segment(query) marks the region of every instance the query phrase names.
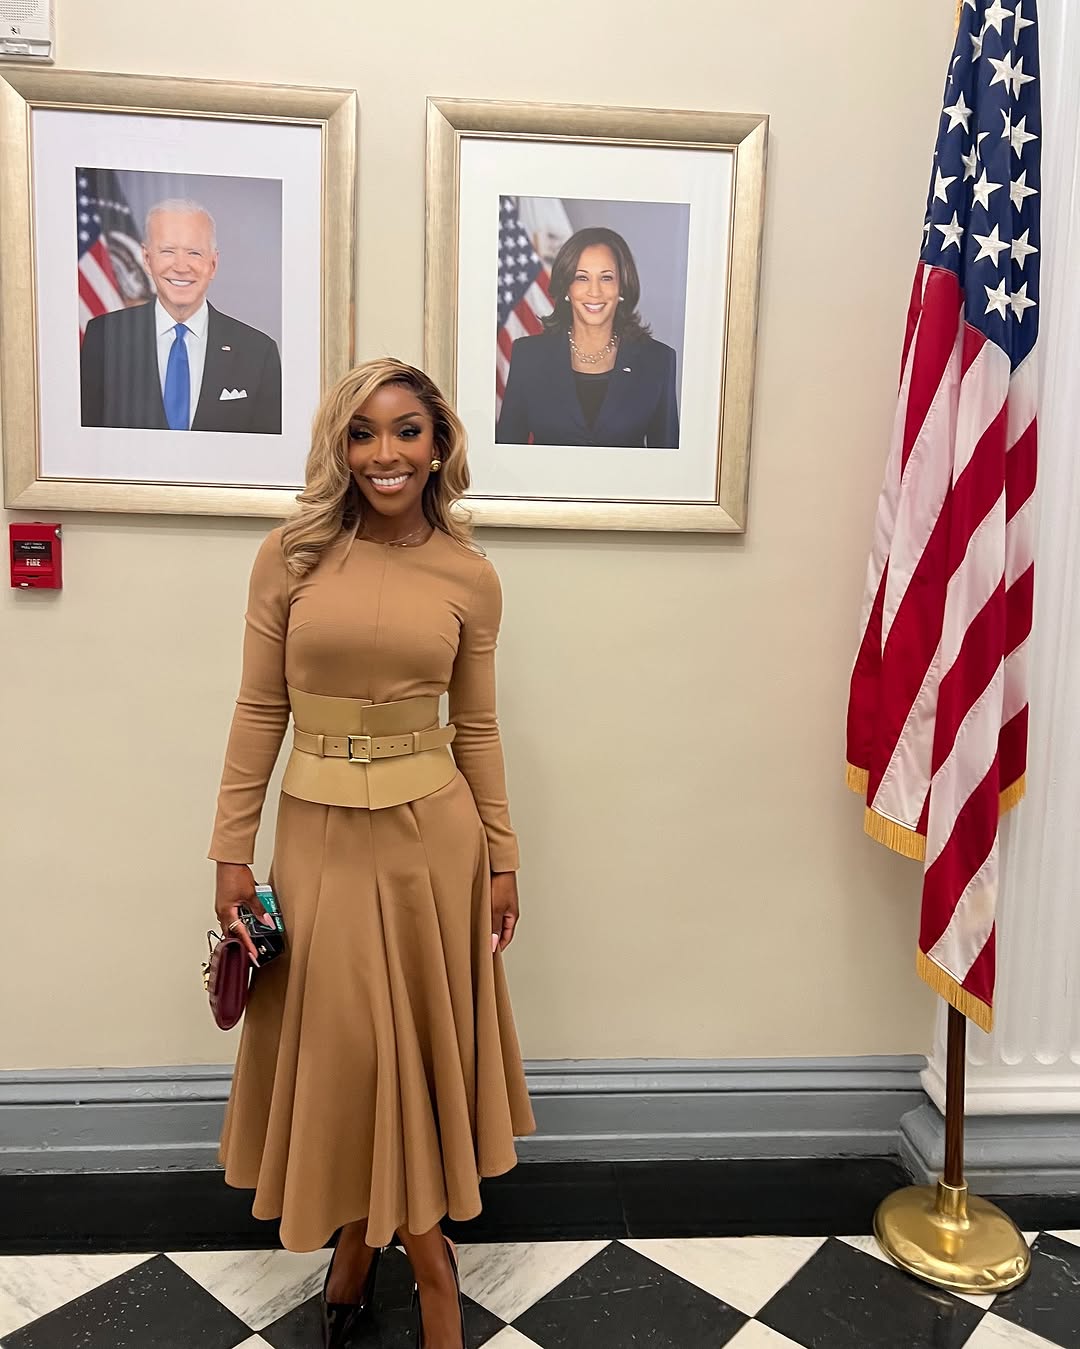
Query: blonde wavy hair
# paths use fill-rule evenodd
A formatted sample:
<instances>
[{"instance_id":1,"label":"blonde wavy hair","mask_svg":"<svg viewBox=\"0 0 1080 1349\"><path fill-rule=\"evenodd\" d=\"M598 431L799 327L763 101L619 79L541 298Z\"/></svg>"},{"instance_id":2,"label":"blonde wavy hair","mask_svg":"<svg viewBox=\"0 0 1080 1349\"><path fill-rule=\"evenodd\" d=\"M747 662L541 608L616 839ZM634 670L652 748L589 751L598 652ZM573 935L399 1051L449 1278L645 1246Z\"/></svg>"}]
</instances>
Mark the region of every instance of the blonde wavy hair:
<instances>
[{"instance_id":1,"label":"blonde wavy hair","mask_svg":"<svg viewBox=\"0 0 1080 1349\"><path fill-rule=\"evenodd\" d=\"M325 395L313 422L312 443L305 470L305 488L297 497L298 509L283 528L283 546L287 568L293 576L302 577L316 566L325 550L345 535L362 527L365 503L348 466L349 426L356 413L380 389L392 384L412 391L433 421L435 456L441 460L441 471L431 473L424 488L422 501L425 517L431 525L467 547L474 548L470 524L452 509L465 494L470 482L466 454L466 429L432 379L422 371L393 358L378 358L352 369Z\"/></svg>"}]
</instances>

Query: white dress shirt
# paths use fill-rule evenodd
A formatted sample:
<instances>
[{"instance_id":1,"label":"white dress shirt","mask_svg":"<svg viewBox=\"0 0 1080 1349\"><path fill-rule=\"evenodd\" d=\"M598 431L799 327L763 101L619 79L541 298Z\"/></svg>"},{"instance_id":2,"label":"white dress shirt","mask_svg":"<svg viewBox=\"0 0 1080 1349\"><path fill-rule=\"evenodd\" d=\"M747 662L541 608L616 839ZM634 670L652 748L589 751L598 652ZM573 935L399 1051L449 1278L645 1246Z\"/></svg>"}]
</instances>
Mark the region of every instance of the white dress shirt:
<instances>
[{"instance_id":1,"label":"white dress shirt","mask_svg":"<svg viewBox=\"0 0 1080 1349\"><path fill-rule=\"evenodd\" d=\"M199 309L184 322L187 332L184 339L188 358L190 382L190 405L188 427L192 425L199 400L205 364L208 321L208 306L205 299ZM157 338L157 353L160 383L163 397L164 393L169 355L175 340L177 321L164 308L158 298L155 302L155 319Z\"/></svg>"}]
</instances>

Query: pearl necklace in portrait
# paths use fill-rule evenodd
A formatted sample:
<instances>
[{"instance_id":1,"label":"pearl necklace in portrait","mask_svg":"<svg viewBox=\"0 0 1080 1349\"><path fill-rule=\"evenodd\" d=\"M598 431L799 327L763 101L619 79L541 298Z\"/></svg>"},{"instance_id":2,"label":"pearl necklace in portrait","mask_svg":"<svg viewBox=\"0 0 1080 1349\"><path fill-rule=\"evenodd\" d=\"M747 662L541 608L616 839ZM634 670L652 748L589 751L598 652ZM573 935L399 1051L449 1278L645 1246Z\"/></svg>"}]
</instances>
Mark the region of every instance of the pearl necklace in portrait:
<instances>
[{"instance_id":1,"label":"pearl necklace in portrait","mask_svg":"<svg viewBox=\"0 0 1080 1349\"><path fill-rule=\"evenodd\" d=\"M572 332L568 331L569 344L574 357L583 364L596 365L602 362L617 349L619 340L618 335L613 333L607 344L595 353L585 353L578 348L574 340Z\"/></svg>"}]
</instances>

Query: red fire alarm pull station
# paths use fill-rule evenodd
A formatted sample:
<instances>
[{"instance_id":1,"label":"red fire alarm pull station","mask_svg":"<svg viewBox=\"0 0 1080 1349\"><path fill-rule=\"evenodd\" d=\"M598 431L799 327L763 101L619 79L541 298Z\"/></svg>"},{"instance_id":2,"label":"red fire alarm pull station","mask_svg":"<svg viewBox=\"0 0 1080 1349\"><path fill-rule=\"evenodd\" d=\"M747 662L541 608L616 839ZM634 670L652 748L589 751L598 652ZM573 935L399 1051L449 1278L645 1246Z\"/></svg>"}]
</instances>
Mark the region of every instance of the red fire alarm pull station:
<instances>
[{"instance_id":1,"label":"red fire alarm pull station","mask_svg":"<svg viewBox=\"0 0 1080 1349\"><path fill-rule=\"evenodd\" d=\"M34 522L30 523L13 523L9 524L10 546L11 586L17 588L41 588L62 589L62 533L60 524Z\"/></svg>"}]
</instances>

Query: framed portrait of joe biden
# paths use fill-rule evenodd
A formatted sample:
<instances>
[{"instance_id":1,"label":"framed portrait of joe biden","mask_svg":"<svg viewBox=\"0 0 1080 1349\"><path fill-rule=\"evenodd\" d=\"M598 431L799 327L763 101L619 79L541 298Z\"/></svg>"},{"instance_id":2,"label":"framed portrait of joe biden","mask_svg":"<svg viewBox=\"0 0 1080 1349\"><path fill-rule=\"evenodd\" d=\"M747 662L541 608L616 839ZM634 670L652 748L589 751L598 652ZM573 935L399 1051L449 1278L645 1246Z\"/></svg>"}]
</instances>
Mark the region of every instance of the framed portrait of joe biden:
<instances>
[{"instance_id":1,"label":"framed portrait of joe biden","mask_svg":"<svg viewBox=\"0 0 1080 1349\"><path fill-rule=\"evenodd\" d=\"M41 70L0 71L0 357L6 506L94 510L278 516L285 514L303 481L310 422L322 390L348 368L352 360L356 122L355 92Z\"/></svg>"},{"instance_id":2,"label":"framed portrait of joe biden","mask_svg":"<svg viewBox=\"0 0 1080 1349\"><path fill-rule=\"evenodd\" d=\"M432 375L451 391L469 433L472 485L465 505L477 524L556 528L729 531L745 530L768 124L766 115L429 99L427 151L426 360Z\"/></svg>"}]
</instances>

